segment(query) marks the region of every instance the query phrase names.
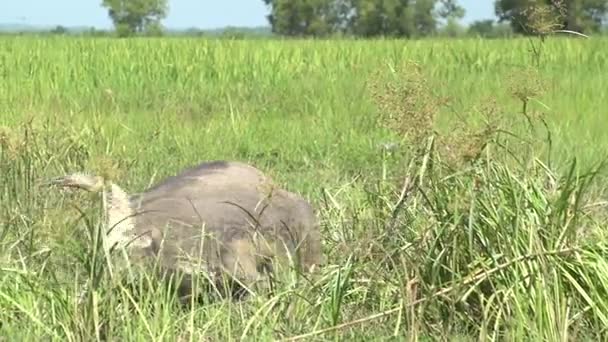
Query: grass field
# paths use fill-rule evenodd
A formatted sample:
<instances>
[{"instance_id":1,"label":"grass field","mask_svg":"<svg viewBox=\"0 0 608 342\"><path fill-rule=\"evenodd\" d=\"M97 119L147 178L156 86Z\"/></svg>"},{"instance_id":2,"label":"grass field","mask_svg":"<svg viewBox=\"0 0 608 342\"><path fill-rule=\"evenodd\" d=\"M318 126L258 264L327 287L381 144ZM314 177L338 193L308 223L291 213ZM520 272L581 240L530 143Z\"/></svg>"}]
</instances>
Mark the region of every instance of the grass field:
<instances>
[{"instance_id":1,"label":"grass field","mask_svg":"<svg viewBox=\"0 0 608 342\"><path fill-rule=\"evenodd\" d=\"M144 39L134 40L2 37L0 47L0 340L86 340L99 338L102 331L112 340L273 340L308 334L307 340L440 340L604 340L608 334L608 244L605 236L604 171L594 172L608 150L605 120L608 83L608 52L605 39L548 39L539 56L530 51L530 40L320 41L238 41L190 39ZM320 213L327 263L310 282L289 274L276 293L241 302L219 301L188 309L178 308L160 288L136 302L124 288L113 292L106 282L86 305L76 306L79 285L87 275L88 241L81 237L87 226L70 203L84 207L94 225L98 218L95 197L56 193L36 186L38 180L76 170L92 170L113 178L131 193L196 162L215 159L241 160L257 165L286 187L309 198ZM470 135L484 126L483 117L531 142L494 131ZM533 96L525 108L536 128L529 131L519 96ZM551 143L547 142L541 118L550 126ZM381 145L400 141L397 150L385 151ZM413 187L401 197L405 177ZM438 132L433 139L427 133L428 124ZM338 330L321 331L344 323Z\"/></svg>"}]
</instances>

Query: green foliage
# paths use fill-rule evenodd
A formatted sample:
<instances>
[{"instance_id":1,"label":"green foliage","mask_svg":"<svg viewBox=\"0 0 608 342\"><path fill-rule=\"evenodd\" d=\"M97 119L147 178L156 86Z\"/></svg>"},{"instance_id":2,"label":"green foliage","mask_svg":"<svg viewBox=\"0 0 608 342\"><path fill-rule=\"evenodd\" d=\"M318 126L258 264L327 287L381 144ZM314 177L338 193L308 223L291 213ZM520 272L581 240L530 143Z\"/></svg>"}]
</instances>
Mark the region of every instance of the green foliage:
<instances>
[{"instance_id":1,"label":"green foliage","mask_svg":"<svg viewBox=\"0 0 608 342\"><path fill-rule=\"evenodd\" d=\"M382 36L402 37L423 36L432 34L436 32L440 18L455 20L464 17L464 9L451 0L354 0L263 0L271 9L271 13L268 17L275 33L290 36L325 36L339 33L365 37Z\"/></svg>"},{"instance_id":2,"label":"green foliage","mask_svg":"<svg viewBox=\"0 0 608 342\"><path fill-rule=\"evenodd\" d=\"M351 4L354 14L350 19L349 25L349 29L353 34L366 37L379 36L401 36L408 37L413 35L415 27L414 20L414 11L409 5L410 0L384 0L380 1L360 0L352 0Z\"/></svg>"},{"instance_id":3,"label":"green foliage","mask_svg":"<svg viewBox=\"0 0 608 342\"><path fill-rule=\"evenodd\" d=\"M501 21L510 21L511 25L515 32L522 33L530 33L537 34L539 23L546 29L552 29L556 28L573 30L581 32L598 32L607 18L608 14L608 2L604 0L573 0L569 1L557 0L544 0L540 1L528 0L496 0L495 5L496 13ZM550 23L552 27L546 27Z\"/></svg>"},{"instance_id":4,"label":"green foliage","mask_svg":"<svg viewBox=\"0 0 608 342\"><path fill-rule=\"evenodd\" d=\"M62 35L67 33L68 31L66 27L59 25L57 26L51 30L52 35L53 34Z\"/></svg>"},{"instance_id":5,"label":"green foliage","mask_svg":"<svg viewBox=\"0 0 608 342\"><path fill-rule=\"evenodd\" d=\"M471 35L486 38L492 38L507 37L513 34L513 32L510 25L504 24L496 24L493 20L490 19L486 20L479 20L474 22L469 25L468 29L468 33Z\"/></svg>"},{"instance_id":6,"label":"green foliage","mask_svg":"<svg viewBox=\"0 0 608 342\"><path fill-rule=\"evenodd\" d=\"M446 19L450 18L457 19L461 19L465 16L466 12L462 6L458 5L456 0L438 0L441 5L440 9L438 11L439 16Z\"/></svg>"},{"instance_id":7,"label":"green foliage","mask_svg":"<svg viewBox=\"0 0 608 342\"><path fill-rule=\"evenodd\" d=\"M420 36L425 36L434 33L437 27L437 17L434 12L436 0L416 0L413 5L413 16L414 21L415 33Z\"/></svg>"},{"instance_id":8,"label":"green foliage","mask_svg":"<svg viewBox=\"0 0 608 342\"><path fill-rule=\"evenodd\" d=\"M442 37L446 37L455 38L464 37L466 34L466 27L461 24L454 18L448 18L446 23L438 31L438 35Z\"/></svg>"},{"instance_id":9,"label":"green foliage","mask_svg":"<svg viewBox=\"0 0 608 342\"><path fill-rule=\"evenodd\" d=\"M481 20L473 22L469 27L469 32L475 35L478 35L482 37L488 37L493 34L492 33L494 29L494 21L490 19L486 19L488 20Z\"/></svg>"},{"instance_id":10,"label":"green foliage","mask_svg":"<svg viewBox=\"0 0 608 342\"><path fill-rule=\"evenodd\" d=\"M136 34L145 33L149 35L158 35L162 32L161 21L166 17L168 10L168 0L102 0L102 6L108 9L108 13L115 26L118 36L123 37L130 36Z\"/></svg>"},{"instance_id":11,"label":"green foliage","mask_svg":"<svg viewBox=\"0 0 608 342\"><path fill-rule=\"evenodd\" d=\"M608 57L606 39L547 39L539 71L529 72L528 40L310 41L171 39L118 41L110 39L3 37L0 41L0 91L3 101L0 125L0 335L8 340L269 341L300 335L300 340L419 340L606 341L608 275L605 195L606 173L595 167L608 152L605 117ZM250 162L269 172L279 183L310 198L320 213L327 263L315 277L305 278L289 270L280 275L275 291L240 302L208 299L191 307L178 307L170 292L152 278L140 288L98 277L100 256L93 254L99 214L98 198L78 193L60 193L37 186L42 179L75 170L99 170L110 165L122 187L133 193L200 160L229 159ZM98 283L88 300L78 305L79 290L88 279ZM541 119L553 130L553 145L547 144ZM528 130L527 115L537 131Z\"/></svg>"},{"instance_id":12,"label":"green foliage","mask_svg":"<svg viewBox=\"0 0 608 342\"><path fill-rule=\"evenodd\" d=\"M271 9L268 19L274 32L282 35L293 36L325 36L337 32L340 28L342 17L346 8L343 0L263 0Z\"/></svg>"},{"instance_id":13,"label":"green foliage","mask_svg":"<svg viewBox=\"0 0 608 342\"><path fill-rule=\"evenodd\" d=\"M599 32L606 23L608 19L608 2L604 0L572 0L566 3L568 14L566 17L566 28L588 32Z\"/></svg>"}]
</instances>

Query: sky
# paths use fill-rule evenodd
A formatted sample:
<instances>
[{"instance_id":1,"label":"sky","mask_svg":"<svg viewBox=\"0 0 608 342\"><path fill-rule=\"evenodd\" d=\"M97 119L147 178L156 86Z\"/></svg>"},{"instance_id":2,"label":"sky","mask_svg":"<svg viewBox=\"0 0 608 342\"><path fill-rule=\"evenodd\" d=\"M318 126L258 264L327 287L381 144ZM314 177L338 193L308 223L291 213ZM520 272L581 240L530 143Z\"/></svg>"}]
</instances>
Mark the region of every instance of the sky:
<instances>
[{"instance_id":1,"label":"sky","mask_svg":"<svg viewBox=\"0 0 608 342\"><path fill-rule=\"evenodd\" d=\"M99 28L110 28L112 25L104 8L100 6L101 0L0 0L0 24L24 24L40 26L93 26ZM266 18L268 9L262 0L169 0L169 15L163 22L164 26L170 28L186 28L195 27L205 29L229 26L264 26L268 25ZM458 0L459 4L466 9L466 15L463 21L469 23L474 20L494 18L493 0Z\"/></svg>"}]
</instances>

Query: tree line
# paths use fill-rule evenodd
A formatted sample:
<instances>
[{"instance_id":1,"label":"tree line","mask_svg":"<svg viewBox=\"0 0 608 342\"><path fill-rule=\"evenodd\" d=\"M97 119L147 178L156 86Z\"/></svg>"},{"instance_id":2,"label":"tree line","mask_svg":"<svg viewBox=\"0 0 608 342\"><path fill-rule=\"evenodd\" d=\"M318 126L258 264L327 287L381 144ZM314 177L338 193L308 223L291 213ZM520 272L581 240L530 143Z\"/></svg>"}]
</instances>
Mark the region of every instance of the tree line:
<instances>
[{"instance_id":1,"label":"tree line","mask_svg":"<svg viewBox=\"0 0 608 342\"><path fill-rule=\"evenodd\" d=\"M458 21L464 17L466 10L455 0L257 0L264 2L268 7L270 13L267 18L273 34L297 37L320 37L340 35L364 37L417 37L433 35L441 28L458 27ZM523 34L539 34L558 29L565 29L585 33L597 32L603 28L608 21L608 0L495 0L494 7L498 21L485 20L472 23L468 28L482 35L491 34L501 22L509 25L513 32ZM102 6L106 9L118 35L123 36L142 34L156 35L162 33L162 20L168 15L169 9L168 0L102 0Z\"/></svg>"}]
</instances>

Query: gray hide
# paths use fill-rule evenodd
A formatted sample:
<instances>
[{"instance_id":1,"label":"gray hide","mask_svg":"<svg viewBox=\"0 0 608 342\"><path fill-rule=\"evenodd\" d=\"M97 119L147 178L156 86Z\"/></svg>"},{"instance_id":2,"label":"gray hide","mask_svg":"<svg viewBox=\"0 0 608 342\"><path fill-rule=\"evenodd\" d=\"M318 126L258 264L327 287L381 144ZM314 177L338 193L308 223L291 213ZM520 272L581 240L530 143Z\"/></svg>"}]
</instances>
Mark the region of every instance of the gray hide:
<instances>
[{"instance_id":1,"label":"gray hide","mask_svg":"<svg viewBox=\"0 0 608 342\"><path fill-rule=\"evenodd\" d=\"M222 271L234 276L247 286L263 277L263 268L269 266L269 258L277 259L288 263L292 260L305 271L310 271L322 262L321 242L318 222L312 207L307 201L293 193L274 187L271 180L254 167L236 162L215 161L200 164L166 179L142 193L130 197L131 205L135 212L135 234L149 234L152 238L152 244L145 248L145 254L158 256L162 265L168 270L181 270L187 273L201 271L212 274ZM200 269L196 266L200 261L204 262ZM202 240L203 233L209 236Z\"/></svg>"}]
</instances>

